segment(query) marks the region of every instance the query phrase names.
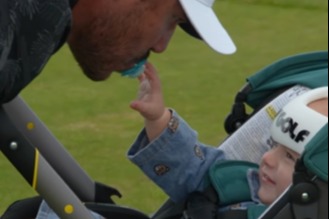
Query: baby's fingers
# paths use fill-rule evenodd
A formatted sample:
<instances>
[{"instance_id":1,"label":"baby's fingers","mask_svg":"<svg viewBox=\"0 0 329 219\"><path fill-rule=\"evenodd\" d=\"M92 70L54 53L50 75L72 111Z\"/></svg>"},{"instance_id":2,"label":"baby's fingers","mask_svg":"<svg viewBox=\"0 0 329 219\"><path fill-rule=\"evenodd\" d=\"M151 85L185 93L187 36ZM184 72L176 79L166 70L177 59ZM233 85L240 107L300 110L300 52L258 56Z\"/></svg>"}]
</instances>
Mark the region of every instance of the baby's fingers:
<instances>
[{"instance_id":1,"label":"baby's fingers","mask_svg":"<svg viewBox=\"0 0 329 219\"><path fill-rule=\"evenodd\" d=\"M144 71L145 76L149 81L152 87L155 88L159 88L161 87L161 83L159 78L157 74L157 70L155 68L151 63L147 63L146 66L145 73Z\"/></svg>"},{"instance_id":2,"label":"baby's fingers","mask_svg":"<svg viewBox=\"0 0 329 219\"><path fill-rule=\"evenodd\" d=\"M145 72L143 73L139 76L138 77L139 82L142 83L146 78Z\"/></svg>"}]
</instances>

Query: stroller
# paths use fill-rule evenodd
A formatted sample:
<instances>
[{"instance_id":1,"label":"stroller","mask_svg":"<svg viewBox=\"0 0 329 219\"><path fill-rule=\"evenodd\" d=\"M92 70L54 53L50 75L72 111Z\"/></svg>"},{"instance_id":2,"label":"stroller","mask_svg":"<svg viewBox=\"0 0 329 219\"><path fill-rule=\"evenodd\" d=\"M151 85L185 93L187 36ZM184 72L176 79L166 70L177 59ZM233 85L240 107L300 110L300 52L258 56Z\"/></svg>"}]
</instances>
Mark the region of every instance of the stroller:
<instances>
[{"instance_id":1,"label":"stroller","mask_svg":"<svg viewBox=\"0 0 329 219\"><path fill-rule=\"evenodd\" d=\"M17 219L34 218L43 198L61 219L93 219L88 209L99 213L106 218L121 219L183 219L187 203L173 203L170 199L151 217L137 210L116 205L112 200L112 196L121 196L119 192L115 189L92 180L88 175L76 162L19 96L11 102L0 107L0 149L26 180L41 196L16 202L3 214L2 219ZM237 95L231 111L225 122L225 128L229 135L219 147L227 153L229 158L236 160L248 161L257 163L264 152L268 150L263 142L269 138L263 133L269 133L272 112L277 112L292 99L309 89L325 86L328 86L328 52L313 52L305 54L301 54L286 58L274 63L248 78L248 82ZM309 144L313 147L307 147L302 157L296 166L293 184L279 199L265 210L250 208L238 215L233 212L229 212L216 218L242 219L240 218L258 219L324 219L328 217L327 203L328 199L328 127L327 124ZM253 111L247 114L246 105L250 106ZM262 129L262 133L253 131ZM250 137L251 133L259 135Z\"/></svg>"}]
</instances>

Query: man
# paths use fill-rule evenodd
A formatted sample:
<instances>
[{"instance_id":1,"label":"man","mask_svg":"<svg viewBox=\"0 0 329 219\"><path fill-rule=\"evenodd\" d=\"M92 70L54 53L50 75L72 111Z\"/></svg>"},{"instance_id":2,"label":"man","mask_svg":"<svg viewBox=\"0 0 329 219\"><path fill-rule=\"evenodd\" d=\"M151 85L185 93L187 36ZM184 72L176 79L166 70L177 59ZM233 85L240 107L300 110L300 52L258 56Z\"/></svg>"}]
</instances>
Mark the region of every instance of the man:
<instances>
[{"instance_id":1,"label":"man","mask_svg":"<svg viewBox=\"0 0 329 219\"><path fill-rule=\"evenodd\" d=\"M216 51L225 54L232 54L237 49L227 33L218 20L212 8L215 0L46 0L0 0L0 104L10 101L38 75L51 57L66 41L86 76L95 81L106 80L114 71L121 72L131 69L142 60L147 59L151 52L160 53L165 50L178 24L190 34L197 38L201 38L212 48ZM9 209L10 213L17 212L26 215L30 212L35 213L34 207L38 208L39 199L35 199L37 204L30 202L18 202Z\"/></svg>"},{"instance_id":2,"label":"man","mask_svg":"<svg viewBox=\"0 0 329 219\"><path fill-rule=\"evenodd\" d=\"M40 0L0 0L0 103L8 102L12 99L40 73L53 53L54 53L67 41L74 56L85 74L91 79L96 81L105 80L115 71L121 72L132 68L142 60L147 59L151 52L160 53L166 49L177 25L181 25L187 32L196 37L201 37L213 49L224 54L234 53L236 49L231 39L216 17L212 9L215 0L131 0L50 0L46 1Z\"/></svg>"}]
</instances>

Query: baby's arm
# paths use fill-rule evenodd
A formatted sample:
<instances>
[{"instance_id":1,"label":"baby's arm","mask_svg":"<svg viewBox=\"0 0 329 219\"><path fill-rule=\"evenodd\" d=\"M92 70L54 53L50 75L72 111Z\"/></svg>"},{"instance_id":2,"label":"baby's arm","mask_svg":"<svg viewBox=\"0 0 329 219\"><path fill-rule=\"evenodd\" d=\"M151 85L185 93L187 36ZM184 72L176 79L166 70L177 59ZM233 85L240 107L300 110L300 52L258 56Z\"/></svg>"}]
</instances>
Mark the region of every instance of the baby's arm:
<instances>
[{"instance_id":1,"label":"baby's arm","mask_svg":"<svg viewBox=\"0 0 329 219\"><path fill-rule=\"evenodd\" d=\"M149 140L152 141L158 137L166 128L171 118L171 112L165 107L161 87L161 83L159 78L154 67L149 63L147 63L144 74L139 77L140 83L140 88L139 92L138 99L131 103L131 108L137 111L144 117L145 123L145 127Z\"/></svg>"},{"instance_id":2,"label":"baby's arm","mask_svg":"<svg viewBox=\"0 0 329 219\"><path fill-rule=\"evenodd\" d=\"M147 64L145 73L139 78L140 82L140 91L137 99L131 103L131 107L142 115L145 121L145 128L140 134L128 152L128 158L134 163L151 179L169 195L171 199L177 202L183 200L192 192L203 190L205 185L205 177L210 166L217 160L221 160L225 159L224 154L221 150L213 147L207 146L199 142L197 132L192 129L174 110L172 112L165 107L161 88L161 84L155 69L151 64Z\"/></svg>"},{"instance_id":3,"label":"baby's arm","mask_svg":"<svg viewBox=\"0 0 329 219\"><path fill-rule=\"evenodd\" d=\"M155 139L151 142L149 141L144 128L128 152L128 158L142 170L145 175L146 175L167 193L173 201L178 202L186 199L189 194L196 191L202 191L207 185L205 180L208 170L213 163L225 159L224 153L220 150L214 147L208 146L198 141L198 135L174 110L172 113L176 123L175 129L168 127Z\"/></svg>"}]
</instances>

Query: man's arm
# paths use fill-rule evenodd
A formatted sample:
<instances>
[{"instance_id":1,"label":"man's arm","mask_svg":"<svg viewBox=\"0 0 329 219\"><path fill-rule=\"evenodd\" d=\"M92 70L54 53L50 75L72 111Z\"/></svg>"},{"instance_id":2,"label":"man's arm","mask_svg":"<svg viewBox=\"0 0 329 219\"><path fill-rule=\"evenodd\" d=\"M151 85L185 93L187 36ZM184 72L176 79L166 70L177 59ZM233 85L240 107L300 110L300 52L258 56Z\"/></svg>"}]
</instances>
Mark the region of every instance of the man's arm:
<instances>
[{"instance_id":1,"label":"man's arm","mask_svg":"<svg viewBox=\"0 0 329 219\"><path fill-rule=\"evenodd\" d=\"M0 103L2 103L6 100L9 93L9 87L11 86L9 80L10 75L8 73L8 68L10 68L9 56L12 46L14 38L14 19L16 16L15 10L13 8L15 0L11 1L7 1L1 0L0 3Z\"/></svg>"}]
</instances>

